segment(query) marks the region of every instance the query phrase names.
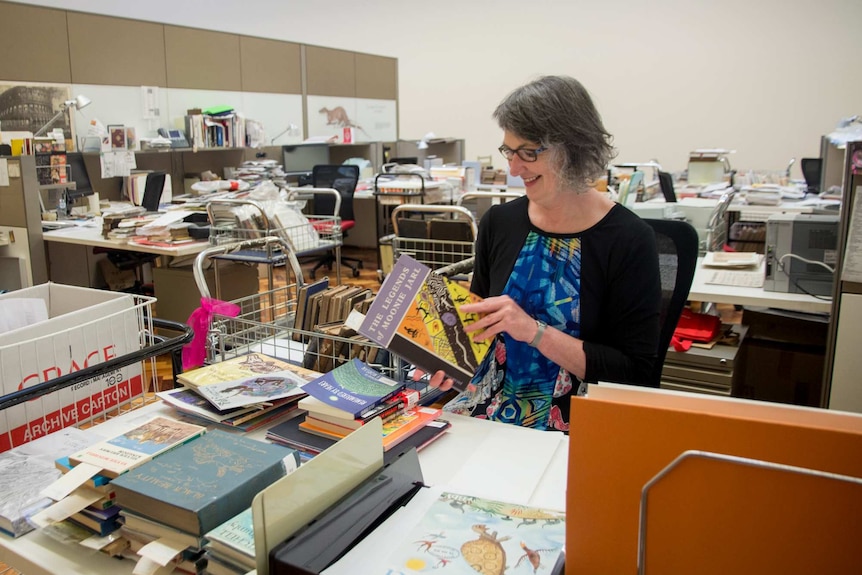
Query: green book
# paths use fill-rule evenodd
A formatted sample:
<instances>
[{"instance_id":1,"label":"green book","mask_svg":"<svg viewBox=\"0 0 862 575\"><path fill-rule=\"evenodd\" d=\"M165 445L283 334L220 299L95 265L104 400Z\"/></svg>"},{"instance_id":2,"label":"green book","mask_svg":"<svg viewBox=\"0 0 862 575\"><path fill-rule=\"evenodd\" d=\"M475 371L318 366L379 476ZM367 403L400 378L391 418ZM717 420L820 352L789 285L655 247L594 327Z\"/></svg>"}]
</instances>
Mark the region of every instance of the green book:
<instances>
[{"instance_id":1,"label":"green book","mask_svg":"<svg viewBox=\"0 0 862 575\"><path fill-rule=\"evenodd\" d=\"M299 454L292 449L217 430L213 430L198 438L140 466L112 481L118 506L193 535L203 535L250 506L253 498L260 491L299 466Z\"/></svg>"},{"instance_id":2,"label":"green book","mask_svg":"<svg viewBox=\"0 0 862 575\"><path fill-rule=\"evenodd\" d=\"M256 564L252 511L249 507L205 535L208 542L205 547L212 554L219 558L225 559L232 563L240 565L250 570L255 568Z\"/></svg>"}]
</instances>

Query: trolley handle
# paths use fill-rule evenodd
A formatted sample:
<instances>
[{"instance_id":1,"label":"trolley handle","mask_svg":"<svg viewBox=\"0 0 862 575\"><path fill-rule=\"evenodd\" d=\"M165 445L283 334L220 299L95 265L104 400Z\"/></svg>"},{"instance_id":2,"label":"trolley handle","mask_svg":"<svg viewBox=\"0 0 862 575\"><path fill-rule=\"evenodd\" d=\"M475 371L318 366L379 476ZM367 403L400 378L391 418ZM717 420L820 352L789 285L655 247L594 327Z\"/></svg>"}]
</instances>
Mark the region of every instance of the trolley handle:
<instances>
[{"instance_id":1,"label":"trolley handle","mask_svg":"<svg viewBox=\"0 0 862 575\"><path fill-rule=\"evenodd\" d=\"M442 214L449 214L461 219L468 221L471 225L473 239L478 235L478 228L474 216L468 209L461 206L442 205L434 204L402 204L395 207L392 211L391 216L393 224L393 228L396 236L398 235L398 215L404 212L418 212Z\"/></svg>"},{"instance_id":2,"label":"trolley handle","mask_svg":"<svg viewBox=\"0 0 862 575\"><path fill-rule=\"evenodd\" d=\"M330 195L333 196L334 205L332 217L340 217L340 211L342 200L341 194L337 189L331 188L299 187L286 187L288 201L294 201L302 199L302 194L308 194L326 196ZM330 214L323 214L315 213L311 216L325 216Z\"/></svg>"},{"instance_id":3,"label":"trolley handle","mask_svg":"<svg viewBox=\"0 0 862 575\"><path fill-rule=\"evenodd\" d=\"M154 336L155 343L142 349L131 352L95 365L84 368L22 390L13 392L0 397L0 411L53 392L66 388L104 373L142 361L150 357L154 357L178 350L191 341L194 335L193 329L185 324L153 317L151 321L153 326L157 328L180 332L177 336L170 338L165 338L161 336Z\"/></svg>"}]
</instances>

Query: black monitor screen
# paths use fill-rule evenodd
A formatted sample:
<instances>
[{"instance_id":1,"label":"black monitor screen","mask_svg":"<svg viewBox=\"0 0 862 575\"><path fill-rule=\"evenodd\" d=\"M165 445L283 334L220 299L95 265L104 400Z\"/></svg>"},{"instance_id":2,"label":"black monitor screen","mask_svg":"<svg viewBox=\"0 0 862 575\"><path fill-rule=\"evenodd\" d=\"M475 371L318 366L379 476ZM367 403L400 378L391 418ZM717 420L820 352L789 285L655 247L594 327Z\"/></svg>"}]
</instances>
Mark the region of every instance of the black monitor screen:
<instances>
[{"instance_id":1,"label":"black monitor screen","mask_svg":"<svg viewBox=\"0 0 862 575\"><path fill-rule=\"evenodd\" d=\"M330 163L329 148L328 144L310 144L308 145L286 146L283 148L284 164L283 169L288 174L295 174L310 173L315 165L324 165Z\"/></svg>"},{"instance_id":2,"label":"black monitor screen","mask_svg":"<svg viewBox=\"0 0 862 575\"><path fill-rule=\"evenodd\" d=\"M67 153L66 161L69 169L69 175L70 181L75 182L76 186L76 191L78 194L85 193L89 194L92 190L91 184L84 161L82 153Z\"/></svg>"}]
</instances>

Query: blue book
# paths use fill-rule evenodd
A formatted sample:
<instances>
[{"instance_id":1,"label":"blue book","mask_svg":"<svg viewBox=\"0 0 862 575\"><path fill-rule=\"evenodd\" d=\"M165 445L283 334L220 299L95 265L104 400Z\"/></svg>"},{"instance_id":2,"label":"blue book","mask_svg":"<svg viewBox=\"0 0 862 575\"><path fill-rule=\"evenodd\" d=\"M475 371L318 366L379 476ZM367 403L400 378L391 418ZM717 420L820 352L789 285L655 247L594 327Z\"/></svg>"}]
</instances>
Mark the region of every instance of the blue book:
<instances>
[{"instance_id":1,"label":"blue book","mask_svg":"<svg viewBox=\"0 0 862 575\"><path fill-rule=\"evenodd\" d=\"M394 381L358 359L350 360L302 386L303 391L331 406L349 413L354 418L359 418L379 405L399 393L406 387L406 383Z\"/></svg>"},{"instance_id":2,"label":"blue book","mask_svg":"<svg viewBox=\"0 0 862 575\"><path fill-rule=\"evenodd\" d=\"M295 450L218 430L212 430L199 438L170 451L112 480L118 506L193 535L203 535L248 507L257 493L299 466L299 457Z\"/></svg>"}]
</instances>

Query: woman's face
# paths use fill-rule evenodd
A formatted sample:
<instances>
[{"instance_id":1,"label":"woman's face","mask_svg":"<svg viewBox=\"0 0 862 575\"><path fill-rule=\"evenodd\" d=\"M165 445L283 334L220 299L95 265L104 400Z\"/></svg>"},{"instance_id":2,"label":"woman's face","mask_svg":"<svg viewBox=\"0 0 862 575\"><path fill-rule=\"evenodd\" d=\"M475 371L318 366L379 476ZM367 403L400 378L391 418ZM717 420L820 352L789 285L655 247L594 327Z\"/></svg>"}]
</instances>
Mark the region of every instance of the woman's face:
<instances>
[{"instance_id":1,"label":"woman's face","mask_svg":"<svg viewBox=\"0 0 862 575\"><path fill-rule=\"evenodd\" d=\"M503 146L515 152L520 149L533 151L542 150L537 154L528 154L536 157L535 161L526 161L517 153L513 153L509 162L509 171L513 177L521 177L524 182L527 194L532 200L552 195L558 190L558 179L557 174L551 163L551 154L549 150L543 150L540 144L522 139L508 131L504 133Z\"/></svg>"}]
</instances>

